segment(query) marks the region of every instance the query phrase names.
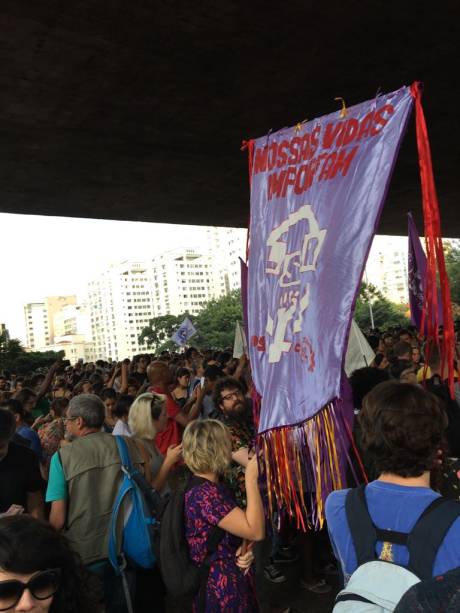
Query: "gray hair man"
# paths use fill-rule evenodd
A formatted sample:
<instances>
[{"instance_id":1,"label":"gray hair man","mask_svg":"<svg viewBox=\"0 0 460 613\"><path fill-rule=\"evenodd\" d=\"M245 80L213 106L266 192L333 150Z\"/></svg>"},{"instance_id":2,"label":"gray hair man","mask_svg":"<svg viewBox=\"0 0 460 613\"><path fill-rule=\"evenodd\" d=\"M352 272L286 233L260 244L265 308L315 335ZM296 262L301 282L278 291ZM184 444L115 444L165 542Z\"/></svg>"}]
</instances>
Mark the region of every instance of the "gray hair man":
<instances>
[{"instance_id":1,"label":"gray hair man","mask_svg":"<svg viewBox=\"0 0 460 613\"><path fill-rule=\"evenodd\" d=\"M121 463L115 437L101 430L105 417L105 408L101 399L93 394L81 394L71 399L65 420L67 436L74 441L65 445L51 458L49 481L45 500L52 503L49 523L58 530L63 530L69 539L74 550L78 552L89 569L103 577L107 596L113 599L120 586L113 583L119 578L113 577L108 558L108 547L110 519L114 504L122 479ZM143 462L134 440L125 437L133 464L139 464Z\"/></svg>"}]
</instances>

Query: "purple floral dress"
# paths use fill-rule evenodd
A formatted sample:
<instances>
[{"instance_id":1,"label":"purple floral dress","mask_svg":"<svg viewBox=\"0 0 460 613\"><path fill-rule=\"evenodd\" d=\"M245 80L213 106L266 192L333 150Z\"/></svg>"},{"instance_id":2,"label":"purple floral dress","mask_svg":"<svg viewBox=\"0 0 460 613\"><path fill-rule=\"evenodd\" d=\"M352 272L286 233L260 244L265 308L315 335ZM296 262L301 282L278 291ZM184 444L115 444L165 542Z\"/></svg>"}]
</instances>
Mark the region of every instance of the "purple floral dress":
<instances>
[{"instance_id":1,"label":"purple floral dress","mask_svg":"<svg viewBox=\"0 0 460 613\"><path fill-rule=\"evenodd\" d=\"M246 575L236 564L236 552L241 543L241 539L226 532L217 549L210 571L207 588L205 613L255 613L259 611L255 594L252 568ZM231 511L237 506L235 501L230 492L225 486L207 481L188 491L185 496L186 534L192 559L199 566L206 557L206 542L210 531ZM193 610L197 612L197 598Z\"/></svg>"}]
</instances>

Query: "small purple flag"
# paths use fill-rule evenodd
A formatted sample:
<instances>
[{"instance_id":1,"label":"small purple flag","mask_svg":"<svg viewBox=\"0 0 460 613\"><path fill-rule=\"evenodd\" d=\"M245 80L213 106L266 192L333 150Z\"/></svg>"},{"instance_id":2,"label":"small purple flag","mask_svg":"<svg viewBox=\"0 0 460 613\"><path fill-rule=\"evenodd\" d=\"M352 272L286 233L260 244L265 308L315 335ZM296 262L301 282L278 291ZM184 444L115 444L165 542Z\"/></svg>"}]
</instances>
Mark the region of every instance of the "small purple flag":
<instances>
[{"instance_id":1,"label":"small purple flag","mask_svg":"<svg viewBox=\"0 0 460 613\"><path fill-rule=\"evenodd\" d=\"M412 214L408 213L408 276L409 298L411 320L413 324L419 330L421 329L423 308L425 298L426 278L427 260ZM438 324L443 325L442 298L440 290L438 288Z\"/></svg>"},{"instance_id":2,"label":"small purple flag","mask_svg":"<svg viewBox=\"0 0 460 613\"><path fill-rule=\"evenodd\" d=\"M420 331L422 320L422 316L424 301L424 297L426 270L427 265L426 256L423 250L418 232L415 223L411 214L409 212L408 217L408 276L409 298L411 321Z\"/></svg>"}]
</instances>

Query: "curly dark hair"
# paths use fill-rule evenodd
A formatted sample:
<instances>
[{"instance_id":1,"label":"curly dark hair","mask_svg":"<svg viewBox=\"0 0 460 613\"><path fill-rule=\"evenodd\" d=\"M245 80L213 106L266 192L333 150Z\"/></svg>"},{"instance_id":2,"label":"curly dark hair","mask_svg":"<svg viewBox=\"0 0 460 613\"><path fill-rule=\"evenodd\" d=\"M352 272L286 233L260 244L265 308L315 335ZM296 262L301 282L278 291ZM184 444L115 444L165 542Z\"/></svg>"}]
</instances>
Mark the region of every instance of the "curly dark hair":
<instances>
[{"instance_id":1,"label":"curly dark hair","mask_svg":"<svg viewBox=\"0 0 460 613\"><path fill-rule=\"evenodd\" d=\"M222 402L221 394L223 390L227 390L232 391L239 390L244 396L244 389L242 385L239 380L233 377L223 377L218 380L214 388L213 395L213 402L215 407L219 408Z\"/></svg>"},{"instance_id":2,"label":"curly dark hair","mask_svg":"<svg viewBox=\"0 0 460 613\"><path fill-rule=\"evenodd\" d=\"M396 381L387 381L378 385L364 398L363 407L358 417L362 432L362 445L372 459L378 474L389 472L405 478L419 476L435 467L435 460L438 449L442 448L443 440L448 421L442 405L437 397L417 386Z\"/></svg>"},{"instance_id":3,"label":"curly dark hair","mask_svg":"<svg viewBox=\"0 0 460 613\"><path fill-rule=\"evenodd\" d=\"M19 574L28 574L44 570L57 568L61 569L61 580L59 589L53 599L49 613L95 613L100 610L98 601L101 596L88 572L84 567L80 558L71 548L66 538L47 524L26 515L0 517L0 567L6 571Z\"/></svg>"},{"instance_id":4,"label":"curly dark hair","mask_svg":"<svg viewBox=\"0 0 460 613\"><path fill-rule=\"evenodd\" d=\"M354 405L355 409L361 409L363 398L377 385L385 381L389 380L389 376L386 370L384 370L374 367L364 367L354 371L349 379L350 384L352 388Z\"/></svg>"}]
</instances>

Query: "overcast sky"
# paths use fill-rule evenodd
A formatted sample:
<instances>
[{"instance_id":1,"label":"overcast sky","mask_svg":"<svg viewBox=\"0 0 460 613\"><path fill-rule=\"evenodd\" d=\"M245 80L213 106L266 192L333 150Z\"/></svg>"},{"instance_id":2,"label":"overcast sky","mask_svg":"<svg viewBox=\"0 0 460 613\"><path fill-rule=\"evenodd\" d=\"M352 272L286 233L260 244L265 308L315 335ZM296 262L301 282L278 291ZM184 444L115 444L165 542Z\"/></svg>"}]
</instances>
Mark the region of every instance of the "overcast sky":
<instances>
[{"instance_id":1,"label":"overcast sky","mask_svg":"<svg viewBox=\"0 0 460 613\"><path fill-rule=\"evenodd\" d=\"M6 323L11 335L25 341L23 304L43 301L45 296L73 294L84 295L87 282L96 274L106 268L108 264L130 258L144 258L178 247L199 248L206 228L195 226L56 217L16 215L0 213L0 256L2 283L0 303L0 323Z\"/></svg>"}]
</instances>

